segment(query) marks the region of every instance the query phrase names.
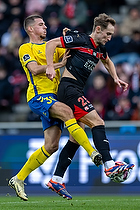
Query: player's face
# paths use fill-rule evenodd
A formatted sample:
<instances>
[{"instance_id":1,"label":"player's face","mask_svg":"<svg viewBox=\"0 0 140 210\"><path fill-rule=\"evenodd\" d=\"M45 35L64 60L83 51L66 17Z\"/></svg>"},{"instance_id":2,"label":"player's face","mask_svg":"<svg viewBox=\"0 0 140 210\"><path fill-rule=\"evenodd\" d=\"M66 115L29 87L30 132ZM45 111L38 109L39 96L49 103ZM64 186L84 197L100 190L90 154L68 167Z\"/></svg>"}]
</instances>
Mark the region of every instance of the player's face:
<instances>
[{"instance_id":1,"label":"player's face","mask_svg":"<svg viewBox=\"0 0 140 210\"><path fill-rule=\"evenodd\" d=\"M44 21L40 18L36 18L38 19L35 19L35 22L33 26L33 32L34 34L42 39L45 39L46 37L46 28L47 28Z\"/></svg>"},{"instance_id":2,"label":"player's face","mask_svg":"<svg viewBox=\"0 0 140 210\"><path fill-rule=\"evenodd\" d=\"M100 27L100 31L101 32L97 33L97 43L100 44L104 45L109 41L110 41L112 36L114 33L114 26L110 24L109 24L107 28L103 30L102 31Z\"/></svg>"}]
</instances>

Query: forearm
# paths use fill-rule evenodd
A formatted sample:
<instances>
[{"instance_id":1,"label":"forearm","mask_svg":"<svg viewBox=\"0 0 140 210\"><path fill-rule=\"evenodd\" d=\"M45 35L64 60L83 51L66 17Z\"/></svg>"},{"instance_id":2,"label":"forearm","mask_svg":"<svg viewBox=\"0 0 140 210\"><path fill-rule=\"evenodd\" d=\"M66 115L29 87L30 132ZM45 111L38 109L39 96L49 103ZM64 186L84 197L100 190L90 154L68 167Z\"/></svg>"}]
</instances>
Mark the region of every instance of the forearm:
<instances>
[{"instance_id":1,"label":"forearm","mask_svg":"<svg viewBox=\"0 0 140 210\"><path fill-rule=\"evenodd\" d=\"M128 84L124 81L120 79L119 78L116 71L114 64L108 57L105 61L102 61L105 67L108 71L114 80L114 81L121 89L122 87L125 92L128 88Z\"/></svg>"},{"instance_id":2,"label":"forearm","mask_svg":"<svg viewBox=\"0 0 140 210\"><path fill-rule=\"evenodd\" d=\"M54 65L54 69L56 69L60 68L64 66L62 62L58 62L60 63L54 63L53 67Z\"/></svg>"},{"instance_id":3,"label":"forearm","mask_svg":"<svg viewBox=\"0 0 140 210\"><path fill-rule=\"evenodd\" d=\"M105 67L114 80L118 79L118 75L117 75L115 67L113 62L109 59L108 62L104 62L102 61Z\"/></svg>"},{"instance_id":4,"label":"forearm","mask_svg":"<svg viewBox=\"0 0 140 210\"><path fill-rule=\"evenodd\" d=\"M31 62L27 64L27 68L30 70L33 75L37 75L43 73L47 72L46 71L47 65L39 65L35 62Z\"/></svg>"},{"instance_id":5,"label":"forearm","mask_svg":"<svg viewBox=\"0 0 140 210\"><path fill-rule=\"evenodd\" d=\"M49 41L48 41L46 45L46 54L47 66L49 67L53 67L53 58L54 52L56 47L60 47L59 44L58 39L54 39Z\"/></svg>"},{"instance_id":6,"label":"forearm","mask_svg":"<svg viewBox=\"0 0 140 210\"><path fill-rule=\"evenodd\" d=\"M29 63L27 67L28 67L28 68L31 72L33 75L37 75L42 73L46 73L47 65L39 65L36 63L31 63L33 62ZM54 63L53 65L54 69L56 69L60 68L64 66L62 62L58 63Z\"/></svg>"}]
</instances>

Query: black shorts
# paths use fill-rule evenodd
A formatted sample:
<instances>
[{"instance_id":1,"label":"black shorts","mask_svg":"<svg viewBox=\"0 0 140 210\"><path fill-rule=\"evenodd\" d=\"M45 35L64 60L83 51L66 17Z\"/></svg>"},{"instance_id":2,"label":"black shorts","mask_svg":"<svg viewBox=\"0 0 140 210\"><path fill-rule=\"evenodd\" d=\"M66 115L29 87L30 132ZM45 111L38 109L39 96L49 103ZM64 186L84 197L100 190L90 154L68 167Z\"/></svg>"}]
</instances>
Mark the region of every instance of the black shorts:
<instances>
[{"instance_id":1,"label":"black shorts","mask_svg":"<svg viewBox=\"0 0 140 210\"><path fill-rule=\"evenodd\" d=\"M76 119L77 120L84 116L88 113L95 109L94 108L92 104L92 103L89 102L84 95L83 91L83 87L79 86L78 82L75 80L70 78L64 77L63 77L60 82L58 90L57 97L59 101L64 103L68 105L73 111L74 115Z\"/></svg>"}]
</instances>

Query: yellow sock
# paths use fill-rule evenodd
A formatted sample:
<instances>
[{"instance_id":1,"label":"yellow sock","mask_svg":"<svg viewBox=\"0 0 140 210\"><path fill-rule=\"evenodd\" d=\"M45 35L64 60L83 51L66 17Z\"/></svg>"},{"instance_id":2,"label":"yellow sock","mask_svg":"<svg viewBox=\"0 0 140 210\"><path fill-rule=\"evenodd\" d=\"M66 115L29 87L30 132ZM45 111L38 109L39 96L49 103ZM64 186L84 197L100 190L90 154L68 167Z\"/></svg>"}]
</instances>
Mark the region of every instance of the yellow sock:
<instances>
[{"instance_id":1,"label":"yellow sock","mask_svg":"<svg viewBox=\"0 0 140 210\"><path fill-rule=\"evenodd\" d=\"M91 156L91 154L94 150L95 152L95 150L90 143L88 138L85 132L77 123L76 119L74 118L72 119L71 119L65 122L65 124L69 132L76 141L87 151L90 156Z\"/></svg>"},{"instance_id":2,"label":"yellow sock","mask_svg":"<svg viewBox=\"0 0 140 210\"><path fill-rule=\"evenodd\" d=\"M41 165L46 161L46 159L50 157L50 155L45 149L44 144L43 146L34 152L29 158L25 164L22 168L17 175L18 179L22 180L26 180L25 179L30 173Z\"/></svg>"}]
</instances>

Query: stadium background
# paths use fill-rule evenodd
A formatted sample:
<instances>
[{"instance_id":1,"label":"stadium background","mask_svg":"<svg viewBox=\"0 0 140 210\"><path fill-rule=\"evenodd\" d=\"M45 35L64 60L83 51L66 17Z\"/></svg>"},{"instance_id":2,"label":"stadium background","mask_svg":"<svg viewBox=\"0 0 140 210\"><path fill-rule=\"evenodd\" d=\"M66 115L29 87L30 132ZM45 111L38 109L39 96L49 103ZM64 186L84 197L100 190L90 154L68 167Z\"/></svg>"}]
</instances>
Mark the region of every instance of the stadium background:
<instances>
[{"instance_id":1,"label":"stadium background","mask_svg":"<svg viewBox=\"0 0 140 210\"><path fill-rule=\"evenodd\" d=\"M31 153L42 145L43 139L42 127L40 120L37 116L30 112L29 108L26 102L26 94L27 82L23 71L18 60L17 51L20 44L28 41L27 35L22 28L23 20L28 14L35 13L43 14L44 9L48 6L49 0L6 0L0 2L0 146L0 194L14 193L7 185L8 179L15 175L25 162ZM67 185L68 191L72 194L139 194L140 192L140 142L139 138L140 134L140 128L139 117L134 122L132 119L132 112L137 108L137 104L132 103L132 98L130 98L130 105L128 115L122 116L122 109L119 113L117 104L118 96L114 94L113 103L107 110L108 111L106 115L103 114L106 110L102 110L100 114L106 119L107 135L110 141L112 155L115 160L119 160L134 163L135 167L129 179L125 182L121 184L112 183L104 174L102 165L98 168L93 165L85 151L81 147L77 152L72 163L67 172L64 180ZM101 12L105 12L111 15L116 20L118 25L121 25L125 17L129 15L129 10L133 7L140 9L140 0L113 0L88 0L84 1L87 5L87 14L86 22L81 25L77 26L78 29L88 33L92 30L93 18ZM54 170L57 160L59 154L68 137L68 132L64 129L60 142L60 149L48 160L38 169L33 172L26 180L27 185L26 190L28 194L52 194L45 186L45 183L49 180ZM136 95L139 99L140 87L135 85L139 83L139 76L133 73L137 63L140 64L140 48L132 48L127 61L122 60L115 63L119 72L118 63L129 78L131 83L134 83L134 98ZM48 30L47 40L62 33L62 28L65 24L61 24L59 33L51 32L50 17L46 18ZM124 34L121 36L130 49L130 42L132 35ZM106 73L100 65L96 70L102 72L106 79ZM66 1L58 0L60 9ZM91 140L91 131L86 127L86 132ZM112 111L112 106L115 107L114 112L114 118L109 116ZM136 46L140 46L140 28L138 28L139 39ZM18 15L12 12L14 8L20 11ZM2 85L5 81L10 83L6 87ZM124 57L119 51L115 55ZM7 76L3 79L3 68ZM2 96L9 90L8 96ZM112 46L109 54L115 49ZM20 36L15 32L20 31ZM88 86L85 92L88 93ZM115 119L116 111L118 115ZM13 22L16 23L13 28ZM91 86L91 82L92 78L89 82ZM135 88L139 88L137 92ZM133 75L133 82L131 80ZM9 14L7 11L11 11ZM134 59L128 59L134 57ZM108 50L110 49L108 45Z\"/></svg>"}]
</instances>

